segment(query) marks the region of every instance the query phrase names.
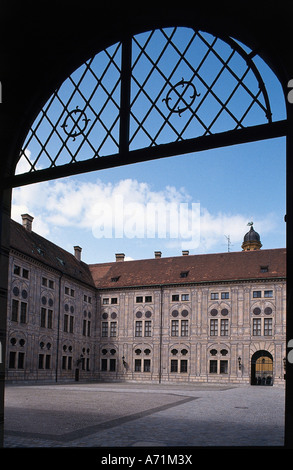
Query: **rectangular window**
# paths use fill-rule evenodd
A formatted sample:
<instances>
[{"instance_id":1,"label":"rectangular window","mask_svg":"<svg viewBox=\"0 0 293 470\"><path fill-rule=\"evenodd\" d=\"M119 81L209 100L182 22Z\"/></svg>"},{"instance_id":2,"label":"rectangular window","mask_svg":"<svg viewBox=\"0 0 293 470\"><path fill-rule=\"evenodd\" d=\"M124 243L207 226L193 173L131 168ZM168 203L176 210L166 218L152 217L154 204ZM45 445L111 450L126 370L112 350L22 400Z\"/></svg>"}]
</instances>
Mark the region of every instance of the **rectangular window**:
<instances>
[{"instance_id":1,"label":"rectangular window","mask_svg":"<svg viewBox=\"0 0 293 470\"><path fill-rule=\"evenodd\" d=\"M179 334L179 321L177 320L172 320L171 325L171 336L178 336Z\"/></svg>"},{"instance_id":2,"label":"rectangular window","mask_svg":"<svg viewBox=\"0 0 293 470\"><path fill-rule=\"evenodd\" d=\"M16 275L20 275L20 266L16 265L14 265L14 268L13 273Z\"/></svg>"},{"instance_id":3,"label":"rectangular window","mask_svg":"<svg viewBox=\"0 0 293 470\"><path fill-rule=\"evenodd\" d=\"M47 322L47 327L50 329L54 328L53 327L53 311L49 309L48 311Z\"/></svg>"},{"instance_id":4,"label":"rectangular window","mask_svg":"<svg viewBox=\"0 0 293 470\"><path fill-rule=\"evenodd\" d=\"M51 355L46 355L45 367L47 370L51 368Z\"/></svg>"},{"instance_id":5,"label":"rectangular window","mask_svg":"<svg viewBox=\"0 0 293 470\"><path fill-rule=\"evenodd\" d=\"M15 369L16 359L16 353L15 351L11 351L9 355L9 368Z\"/></svg>"},{"instance_id":6,"label":"rectangular window","mask_svg":"<svg viewBox=\"0 0 293 470\"><path fill-rule=\"evenodd\" d=\"M68 332L69 316L66 314L64 314L64 321L63 330L64 332Z\"/></svg>"},{"instance_id":7,"label":"rectangular window","mask_svg":"<svg viewBox=\"0 0 293 470\"><path fill-rule=\"evenodd\" d=\"M26 323L27 319L27 303L23 302L21 302L20 307L20 323Z\"/></svg>"},{"instance_id":8,"label":"rectangular window","mask_svg":"<svg viewBox=\"0 0 293 470\"><path fill-rule=\"evenodd\" d=\"M108 322L102 322L102 337L108 337Z\"/></svg>"},{"instance_id":9,"label":"rectangular window","mask_svg":"<svg viewBox=\"0 0 293 470\"><path fill-rule=\"evenodd\" d=\"M136 296L136 303L142 303L143 301L143 297L142 296L138 296L137 298Z\"/></svg>"},{"instance_id":10,"label":"rectangular window","mask_svg":"<svg viewBox=\"0 0 293 470\"><path fill-rule=\"evenodd\" d=\"M253 291L253 298L261 298L261 291Z\"/></svg>"},{"instance_id":11,"label":"rectangular window","mask_svg":"<svg viewBox=\"0 0 293 470\"><path fill-rule=\"evenodd\" d=\"M107 371L107 359L101 359L101 371Z\"/></svg>"},{"instance_id":12,"label":"rectangular window","mask_svg":"<svg viewBox=\"0 0 293 470\"><path fill-rule=\"evenodd\" d=\"M18 369L24 369L24 353L19 352L18 355Z\"/></svg>"},{"instance_id":13,"label":"rectangular window","mask_svg":"<svg viewBox=\"0 0 293 470\"><path fill-rule=\"evenodd\" d=\"M135 336L137 337L141 337L142 335L142 321L136 321L135 326Z\"/></svg>"},{"instance_id":14,"label":"rectangular window","mask_svg":"<svg viewBox=\"0 0 293 470\"><path fill-rule=\"evenodd\" d=\"M144 372L150 372L151 370L151 366L150 368L151 363L150 359L144 359Z\"/></svg>"},{"instance_id":15,"label":"rectangular window","mask_svg":"<svg viewBox=\"0 0 293 470\"><path fill-rule=\"evenodd\" d=\"M221 295L221 299L229 299L229 292L222 292Z\"/></svg>"},{"instance_id":16,"label":"rectangular window","mask_svg":"<svg viewBox=\"0 0 293 470\"><path fill-rule=\"evenodd\" d=\"M70 320L69 331L71 333L73 333L74 317L73 316L70 316Z\"/></svg>"},{"instance_id":17,"label":"rectangular window","mask_svg":"<svg viewBox=\"0 0 293 470\"><path fill-rule=\"evenodd\" d=\"M91 321L88 321L87 330L87 335L90 336L91 330Z\"/></svg>"},{"instance_id":18,"label":"rectangular window","mask_svg":"<svg viewBox=\"0 0 293 470\"><path fill-rule=\"evenodd\" d=\"M211 300L218 300L219 298L219 293L211 293Z\"/></svg>"},{"instance_id":19,"label":"rectangular window","mask_svg":"<svg viewBox=\"0 0 293 470\"><path fill-rule=\"evenodd\" d=\"M110 371L114 372L115 370L116 372L116 359L112 359L114 358L110 359Z\"/></svg>"},{"instance_id":20,"label":"rectangular window","mask_svg":"<svg viewBox=\"0 0 293 470\"><path fill-rule=\"evenodd\" d=\"M171 372L178 372L178 360L172 359L171 362Z\"/></svg>"},{"instance_id":21,"label":"rectangular window","mask_svg":"<svg viewBox=\"0 0 293 470\"><path fill-rule=\"evenodd\" d=\"M141 359L135 359L135 372L141 372Z\"/></svg>"},{"instance_id":22,"label":"rectangular window","mask_svg":"<svg viewBox=\"0 0 293 470\"><path fill-rule=\"evenodd\" d=\"M152 302L152 296L146 296L145 298L145 302L148 303Z\"/></svg>"},{"instance_id":23,"label":"rectangular window","mask_svg":"<svg viewBox=\"0 0 293 470\"><path fill-rule=\"evenodd\" d=\"M151 337L151 321L145 321L145 337Z\"/></svg>"},{"instance_id":24,"label":"rectangular window","mask_svg":"<svg viewBox=\"0 0 293 470\"><path fill-rule=\"evenodd\" d=\"M54 289L54 281L50 280L49 281L49 287L50 289Z\"/></svg>"},{"instance_id":25,"label":"rectangular window","mask_svg":"<svg viewBox=\"0 0 293 470\"><path fill-rule=\"evenodd\" d=\"M272 318L265 318L264 321L264 335L267 336L272 336Z\"/></svg>"},{"instance_id":26,"label":"rectangular window","mask_svg":"<svg viewBox=\"0 0 293 470\"><path fill-rule=\"evenodd\" d=\"M188 336L188 320L182 320L181 323L181 336Z\"/></svg>"},{"instance_id":27,"label":"rectangular window","mask_svg":"<svg viewBox=\"0 0 293 470\"><path fill-rule=\"evenodd\" d=\"M111 322L110 325L110 337L116 337L117 333L117 322Z\"/></svg>"},{"instance_id":28,"label":"rectangular window","mask_svg":"<svg viewBox=\"0 0 293 470\"><path fill-rule=\"evenodd\" d=\"M83 336L86 336L86 328L87 322L84 318L83 323L83 334L82 332Z\"/></svg>"},{"instance_id":29,"label":"rectangular window","mask_svg":"<svg viewBox=\"0 0 293 470\"><path fill-rule=\"evenodd\" d=\"M228 336L228 324L229 320L227 319L221 319L221 333L220 331L221 336Z\"/></svg>"},{"instance_id":30,"label":"rectangular window","mask_svg":"<svg viewBox=\"0 0 293 470\"><path fill-rule=\"evenodd\" d=\"M40 369L44 369L44 354L39 354L38 368Z\"/></svg>"},{"instance_id":31,"label":"rectangular window","mask_svg":"<svg viewBox=\"0 0 293 470\"><path fill-rule=\"evenodd\" d=\"M40 322L40 326L45 328L46 324L46 310L45 308L41 308L41 315Z\"/></svg>"},{"instance_id":32,"label":"rectangular window","mask_svg":"<svg viewBox=\"0 0 293 470\"><path fill-rule=\"evenodd\" d=\"M253 319L253 336L261 336L261 319Z\"/></svg>"},{"instance_id":33,"label":"rectangular window","mask_svg":"<svg viewBox=\"0 0 293 470\"><path fill-rule=\"evenodd\" d=\"M210 367L209 372L211 373L215 373L216 375L217 371L217 360L210 360Z\"/></svg>"},{"instance_id":34,"label":"rectangular window","mask_svg":"<svg viewBox=\"0 0 293 470\"><path fill-rule=\"evenodd\" d=\"M67 364L67 356L62 356L62 369L65 370L66 370Z\"/></svg>"},{"instance_id":35,"label":"rectangular window","mask_svg":"<svg viewBox=\"0 0 293 470\"><path fill-rule=\"evenodd\" d=\"M271 290L268 290L264 291L264 297L268 298L272 298L273 296L273 291Z\"/></svg>"},{"instance_id":36,"label":"rectangular window","mask_svg":"<svg viewBox=\"0 0 293 470\"><path fill-rule=\"evenodd\" d=\"M181 296L181 300L184 301L189 301L189 294L182 294Z\"/></svg>"},{"instance_id":37,"label":"rectangular window","mask_svg":"<svg viewBox=\"0 0 293 470\"><path fill-rule=\"evenodd\" d=\"M22 273L23 278L28 279L29 277L29 271L28 270L23 268Z\"/></svg>"},{"instance_id":38,"label":"rectangular window","mask_svg":"<svg viewBox=\"0 0 293 470\"><path fill-rule=\"evenodd\" d=\"M111 304L117 304L118 302L118 298L111 298Z\"/></svg>"},{"instance_id":39,"label":"rectangular window","mask_svg":"<svg viewBox=\"0 0 293 470\"><path fill-rule=\"evenodd\" d=\"M216 319L211 319L210 322L210 336L217 336L218 334L218 320Z\"/></svg>"},{"instance_id":40,"label":"rectangular window","mask_svg":"<svg viewBox=\"0 0 293 470\"><path fill-rule=\"evenodd\" d=\"M187 373L187 365L188 361L186 360L181 360L180 363L180 373Z\"/></svg>"},{"instance_id":41,"label":"rectangular window","mask_svg":"<svg viewBox=\"0 0 293 470\"><path fill-rule=\"evenodd\" d=\"M174 302L175 301L179 301L179 295L177 294L173 295L172 296L172 301Z\"/></svg>"},{"instance_id":42,"label":"rectangular window","mask_svg":"<svg viewBox=\"0 0 293 470\"><path fill-rule=\"evenodd\" d=\"M72 356L68 356L68 370L72 370Z\"/></svg>"},{"instance_id":43,"label":"rectangular window","mask_svg":"<svg viewBox=\"0 0 293 470\"><path fill-rule=\"evenodd\" d=\"M47 280L48 282L47 278L42 277L42 286L48 287L47 286Z\"/></svg>"},{"instance_id":44,"label":"rectangular window","mask_svg":"<svg viewBox=\"0 0 293 470\"><path fill-rule=\"evenodd\" d=\"M226 360L221 360L220 363L220 374L228 374L228 361Z\"/></svg>"},{"instance_id":45,"label":"rectangular window","mask_svg":"<svg viewBox=\"0 0 293 470\"><path fill-rule=\"evenodd\" d=\"M103 298L103 305L105 305L109 304L109 298Z\"/></svg>"},{"instance_id":46,"label":"rectangular window","mask_svg":"<svg viewBox=\"0 0 293 470\"><path fill-rule=\"evenodd\" d=\"M13 322L14 321L17 322L18 320L18 311L19 301L14 299L12 301L12 314L11 318Z\"/></svg>"}]
</instances>

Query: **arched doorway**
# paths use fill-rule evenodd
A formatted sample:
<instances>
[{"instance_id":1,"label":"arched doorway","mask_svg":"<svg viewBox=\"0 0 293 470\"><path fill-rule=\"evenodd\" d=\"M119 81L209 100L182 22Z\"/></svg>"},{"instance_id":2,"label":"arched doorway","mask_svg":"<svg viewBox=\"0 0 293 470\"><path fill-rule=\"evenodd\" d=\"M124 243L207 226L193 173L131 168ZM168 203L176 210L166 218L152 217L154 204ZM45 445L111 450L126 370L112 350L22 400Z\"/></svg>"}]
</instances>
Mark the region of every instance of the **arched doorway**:
<instances>
[{"instance_id":1,"label":"arched doorway","mask_svg":"<svg viewBox=\"0 0 293 470\"><path fill-rule=\"evenodd\" d=\"M252 355L251 362L251 385L273 385L273 357L268 351L264 350L259 350Z\"/></svg>"}]
</instances>

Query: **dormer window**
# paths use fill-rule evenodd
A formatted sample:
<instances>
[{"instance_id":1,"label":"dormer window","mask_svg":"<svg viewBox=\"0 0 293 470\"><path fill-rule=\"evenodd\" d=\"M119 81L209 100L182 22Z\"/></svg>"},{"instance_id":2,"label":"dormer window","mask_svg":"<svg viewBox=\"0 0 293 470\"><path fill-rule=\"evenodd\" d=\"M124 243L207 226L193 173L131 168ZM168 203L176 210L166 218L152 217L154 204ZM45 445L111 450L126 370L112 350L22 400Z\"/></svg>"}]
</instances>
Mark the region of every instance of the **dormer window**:
<instances>
[{"instance_id":1,"label":"dormer window","mask_svg":"<svg viewBox=\"0 0 293 470\"><path fill-rule=\"evenodd\" d=\"M270 271L269 270L268 266L261 266L260 268L260 272L263 273Z\"/></svg>"},{"instance_id":2,"label":"dormer window","mask_svg":"<svg viewBox=\"0 0 293 470\"><path fill-rule=\"evenodd\" d=\"M111 282L117 282L119 280L120 276L115 276L117 277L112 277L111 280Z\"/></svg>"},{"instance_id":3,"label":"dormer window","mask_svg":"<svg viewBox=\"0 0 293 470\"><path fill-rule=\"evenodd\" d=\"M180 273L180 277L182 278L186 278L188 276L189 272L190 271L183 271Z\"/></svg>"}]
</instances>

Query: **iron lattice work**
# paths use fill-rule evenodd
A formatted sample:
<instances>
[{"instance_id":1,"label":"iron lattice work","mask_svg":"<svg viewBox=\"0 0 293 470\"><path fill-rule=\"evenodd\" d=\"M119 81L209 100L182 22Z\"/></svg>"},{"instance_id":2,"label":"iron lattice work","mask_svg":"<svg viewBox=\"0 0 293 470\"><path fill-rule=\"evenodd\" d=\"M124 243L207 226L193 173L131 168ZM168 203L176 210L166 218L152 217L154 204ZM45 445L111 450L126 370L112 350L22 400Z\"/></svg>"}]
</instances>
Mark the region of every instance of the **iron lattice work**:
<instances>
[{"instance_id":1,"label":"iron lattice work","mask_svg":"<svg viewBox=\"0 0 293 470\"><path fill-rule=\"evenodd\" d=\"M230 38L221 39L208 33L180 27L153 30L133 36L102 51L79 67L52 95L32 125L22 148L15 178L15 185L102 168L187 152L201 148L204 139L230 131L240 131L256 125L272 125L272 115L265 85L253 61L253 53L246 53L240 45ZM210 141L205 146L221 146Z\"/></svg>"}]
</instances>

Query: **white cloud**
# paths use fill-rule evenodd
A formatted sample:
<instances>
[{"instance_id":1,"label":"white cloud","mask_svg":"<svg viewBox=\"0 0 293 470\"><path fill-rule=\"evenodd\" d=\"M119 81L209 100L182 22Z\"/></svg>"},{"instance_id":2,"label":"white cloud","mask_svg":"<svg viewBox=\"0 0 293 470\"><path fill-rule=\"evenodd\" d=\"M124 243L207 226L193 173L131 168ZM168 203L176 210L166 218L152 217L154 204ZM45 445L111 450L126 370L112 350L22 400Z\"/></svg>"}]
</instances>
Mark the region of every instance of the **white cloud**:
<instances>
[{"instance_id":1,"label":"white cloud","mask_svg":"<svg viewBox=\"0 0 293 470\"><path fill-rule=\"evenodd\" d=\"M214 246L222 246L222 251L226 251L226 242L225 235L230 237L233 251L233 245L240 248L249 218L246 214L230 214L225 212L213 214L206 208L200 207L200 222L198 218L199 212L192 211L199 208L199 204L195 204L189 194L182 188L178 189L173 186L168 186L160 191L153 191L149 184L131 179L122 180L115 184L100 181L88 182L72 178L36 184L19 188L13 190L12 218L20 222L22 213L28 213L35 217L33 225L35 232L50 239L53 227L62 229L66 227L91 231L96 238L102 238L103 232L109 237L126 238L165 238L165 246L169 247L179 245L184 249L194 249L202 253L212 251ZM276 224L274 214L268 214L261 220L257 220L257 230L263 235L273 230ZM149 209L156 208L153 212ZM181 233L184 226L185 232ZM200 245L198 237L200 233ZM190 236L193 229L193 236Z\"/></svg>"}]
</instances>

